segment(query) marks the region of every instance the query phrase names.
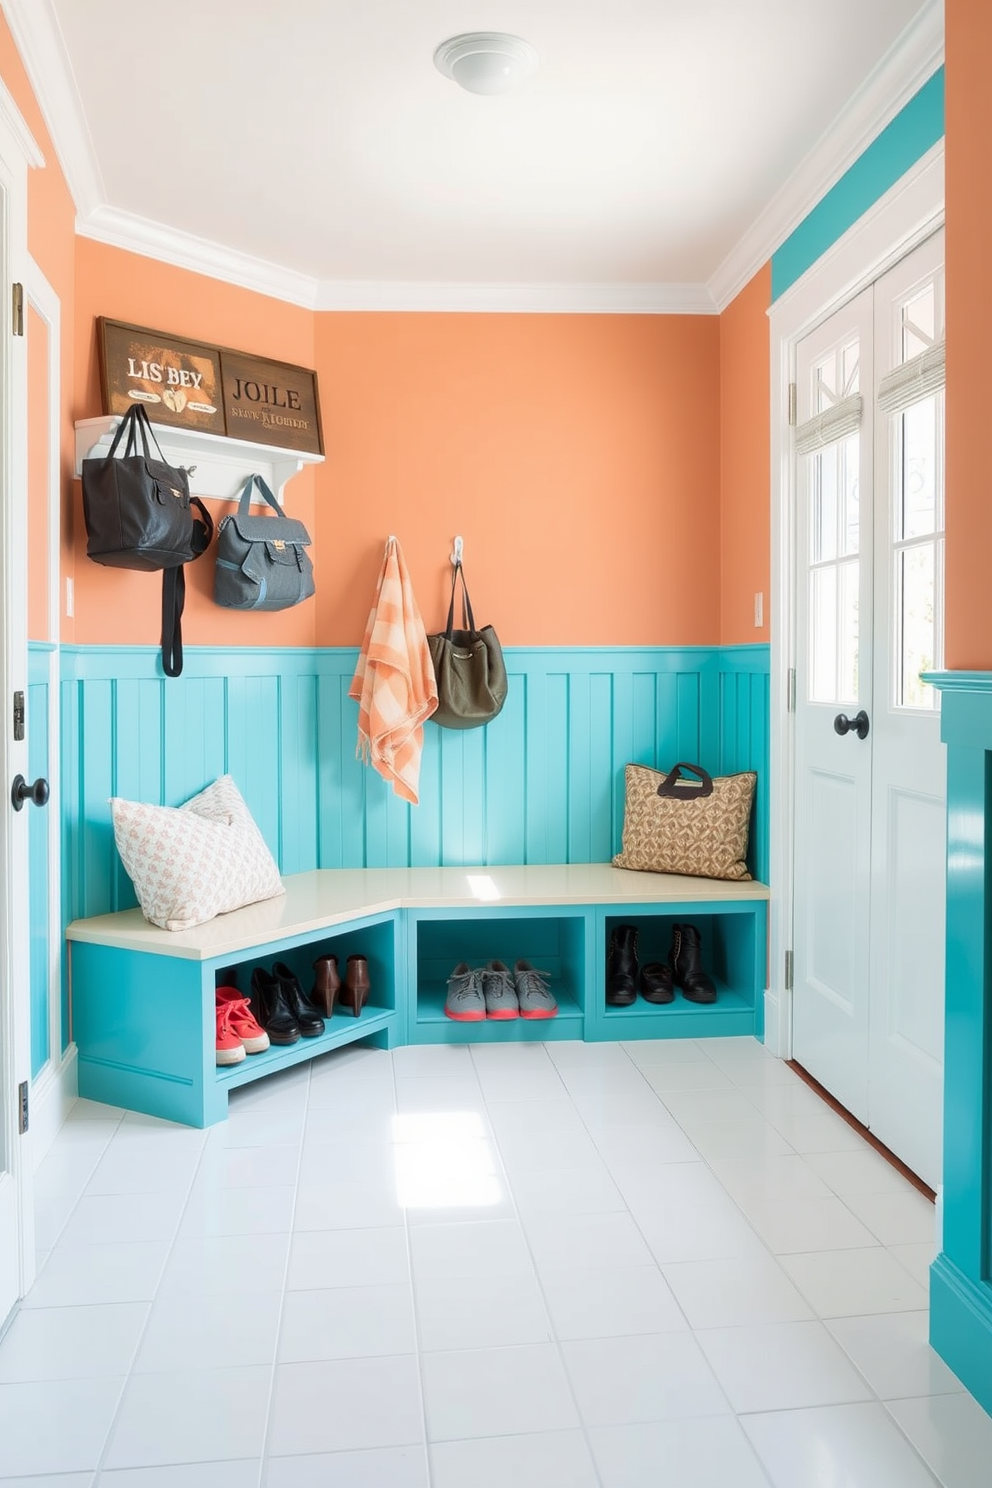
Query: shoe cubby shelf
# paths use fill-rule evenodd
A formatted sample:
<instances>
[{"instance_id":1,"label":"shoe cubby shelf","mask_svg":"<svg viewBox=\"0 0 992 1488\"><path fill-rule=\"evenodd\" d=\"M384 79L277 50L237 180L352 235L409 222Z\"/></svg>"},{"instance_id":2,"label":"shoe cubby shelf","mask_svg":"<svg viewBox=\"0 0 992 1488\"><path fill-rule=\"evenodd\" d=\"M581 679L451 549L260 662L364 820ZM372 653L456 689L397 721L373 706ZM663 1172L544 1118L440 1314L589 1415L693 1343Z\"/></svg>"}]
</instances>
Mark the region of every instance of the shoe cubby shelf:
<instances>
[{"instance_id":1,"label":"shoe cubby shelf","mask_svg":"<svg viewBox=\"0 0 992 1488\"><path fill-rule=\"evenodd\" d=\"M225 1119L229 1090L357 1040L384 1047L418 1043L644 1039L761 1033L766 965L766 886L620 871L604 864L478 869L325 870L286 877L286 895L224 915L194 930L172 933L152 927L136 909L74 922L68 928L72 1035L78 1050L79 1095L199 1127ZM315 958L335 954L343 971L348 954L368 959L372 994L358 1018L338 1004L321 1035L219 1067L215 1063L214 993L219 981L248 993L253 969L285 961L309 991ZM677 992L671 1004L607 1007L604 971L610 934L618 924L637 927L639 962L667 960L675 923L693 923L701 933L703 964L718 990L715 1003L700 1007ZM448 975L458 962L481 966L524 960L546 974L559 1007L555 1018L456 1023L443 1014Z\"/></svg>"}]
</instances>

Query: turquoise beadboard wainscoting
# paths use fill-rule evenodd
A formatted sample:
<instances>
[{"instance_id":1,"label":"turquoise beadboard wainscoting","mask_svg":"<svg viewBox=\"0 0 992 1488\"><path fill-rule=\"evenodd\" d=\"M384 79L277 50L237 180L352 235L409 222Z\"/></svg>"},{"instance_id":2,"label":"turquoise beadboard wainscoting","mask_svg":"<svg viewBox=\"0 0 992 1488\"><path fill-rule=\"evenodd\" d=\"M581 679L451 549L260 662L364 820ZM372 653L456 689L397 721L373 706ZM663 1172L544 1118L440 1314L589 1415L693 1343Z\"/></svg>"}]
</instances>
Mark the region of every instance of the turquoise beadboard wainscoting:
<instances>
[{"instance_id":1,"label":"turquoise beadboard wainscoting","mask_svg":"<svg viewBox=\"0 0 992 1488\"><path fill-rule=\"evenodd\" d=\"M62 647L62 784L66 920L128 907L136 901L114 846L107 800L112 794L175 806L224 772L232 773L285 874L319 867L604 862L620 847L626 762L635 761L667 768L678 759L701 763L714 774L754 768L760 777L750 856L755 877L767 880L768 647L518 648L506 651L510 693L502 714L485 729L453 732L426 725L419 807L409 807L356 755L357 705L347 696L358 653L354 648L304 650L187 648L183 677L164 679L155 647Z\"/></svg>"},{"instance_id":2,"label":"turquoise beadboard wainscoting","mask_svg":"<svg viewBox=\"0 0 992 1488\"><path fill-rule=\"evenodd\" d=\"M946 953L943 1225L941 1251L930 1271L930 1335L932 1344L986 1410L992 1413L992 1063L992 673L932 673L928 678L941 692L941 736L947 747L947 949Z\"/></svg>"}]
</instances>

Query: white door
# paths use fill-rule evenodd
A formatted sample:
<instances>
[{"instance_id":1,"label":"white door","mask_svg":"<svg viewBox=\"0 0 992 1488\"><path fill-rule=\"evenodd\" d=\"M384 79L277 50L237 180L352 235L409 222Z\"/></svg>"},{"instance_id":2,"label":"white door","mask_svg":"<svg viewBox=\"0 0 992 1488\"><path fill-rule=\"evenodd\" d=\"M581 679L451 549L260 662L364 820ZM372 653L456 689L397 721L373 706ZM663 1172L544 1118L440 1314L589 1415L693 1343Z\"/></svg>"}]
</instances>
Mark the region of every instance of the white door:
<instances>
[{"instance_id":1,"label":"white door","mask_svg":"<svg viewBox=\"0 0 992 1488\"><path fill-rule=\"evenodd\" d=\"M945 784L936 695L919 674L941 665L943 583L943 236L940 232L799 343L797 362L797 570L794 1057L892 1150L933 1187L941 1180Z\"/></svg>"},{"instance_id":2,"label":"white door","mask_svg":"<svg viewBox=\"0 0 992 1488\"><path fill-rule=\"evenodd\" d=\"M28 827L26 812L12 810L11 787L15 776L28 774L26 731L15 723L15 703L27 695L25 467L25 408L26 360L23 337L14 335L11 285L24 273L24 181L10 170L0 130L0 584L0 924L0 1330L30 1276L29 1175L23 1136L19 1133L19 1092L29 1079L30 1059L28 1033L29 936L27 883Z\"/></svg>"}]
</instances>

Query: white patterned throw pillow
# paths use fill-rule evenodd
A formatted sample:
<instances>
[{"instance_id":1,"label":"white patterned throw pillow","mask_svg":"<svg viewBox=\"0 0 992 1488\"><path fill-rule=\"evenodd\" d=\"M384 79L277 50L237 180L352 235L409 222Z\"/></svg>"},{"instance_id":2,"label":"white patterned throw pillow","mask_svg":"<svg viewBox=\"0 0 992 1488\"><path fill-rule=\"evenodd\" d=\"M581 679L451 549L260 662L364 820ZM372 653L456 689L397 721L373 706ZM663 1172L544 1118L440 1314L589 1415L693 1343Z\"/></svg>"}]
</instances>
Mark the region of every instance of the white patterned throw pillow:
<instances>
[{"instance_id":1,"label":"white patterned throw pillow","mask_svg":"<svg viewBox=\"0 0 992 1488\"><path fill-rule=\"evenodd\" d=\"M225 775L178 808L154 806L113 797L110 801L116 844L125 868L134 885L142 911L150 922L173 932L203 924L217 915L285 892L276 864L231 775Z\"/></svg>"}]
</instances>

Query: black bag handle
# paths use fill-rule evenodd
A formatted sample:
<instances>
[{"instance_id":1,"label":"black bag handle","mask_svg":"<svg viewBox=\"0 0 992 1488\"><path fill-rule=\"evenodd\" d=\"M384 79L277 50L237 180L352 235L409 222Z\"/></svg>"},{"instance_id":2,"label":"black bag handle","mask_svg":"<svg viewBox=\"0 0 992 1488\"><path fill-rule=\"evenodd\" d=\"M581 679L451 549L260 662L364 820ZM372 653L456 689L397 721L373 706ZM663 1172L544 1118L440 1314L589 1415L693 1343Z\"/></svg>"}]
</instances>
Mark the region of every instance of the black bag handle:
<instances>
[{"instance_id":1,"label":"black bag handle","mask_svg":"<svg viewBox=\"0 0 992 1488\"><path fill-rule=\"evenodd\" d=\"M256 472L248 477L239 502L238 515L245 516L249 515L251 498L253 487L257 485L262 496L281 518L285 513L261 475Z\"/></svg>"},{"instance_id":2,"label":"black bag handle","mask_svg":"<svg viewBox=\"0 0 992 1488\"><path fill-rule=\"evenodd\" d=\"M712 777L700 766L685 762L678 762L672 769L657 789L657 796L662 797L671 797L685 799L700 799L710 796L713 791ZM688 781L681 778L681 771L687 771L699 777L698 781Z\"/></svg>"},{"instance_id":3,"label":"black bag handle","mask_svg":"<svg viewBox=\"0 0 992 1488\"><path fill-rule=\"evenodd\" d=\"M106 458L113 458L126 432L127 438L124 456L129 457L135 454L143 455L147 459L152 458L152 445L160 462L167 464L151 425L145 408L140 404L135 404L125 414L121 420Z\"/></svg>"},{"instance_id":4,"label":"black bag handle","mask_svg":"<svg viewBox=\"0 0 992 1488\"><path fill-rule=\"evenodd\" d=\"M462 629L474 633L476 629L474 616L461 562L457 561L454 566L451 595L444 634L447 640L451 641L453 633L454 610L456 585L460 576L462 585Z\"/></svg>"}]
</instances>

